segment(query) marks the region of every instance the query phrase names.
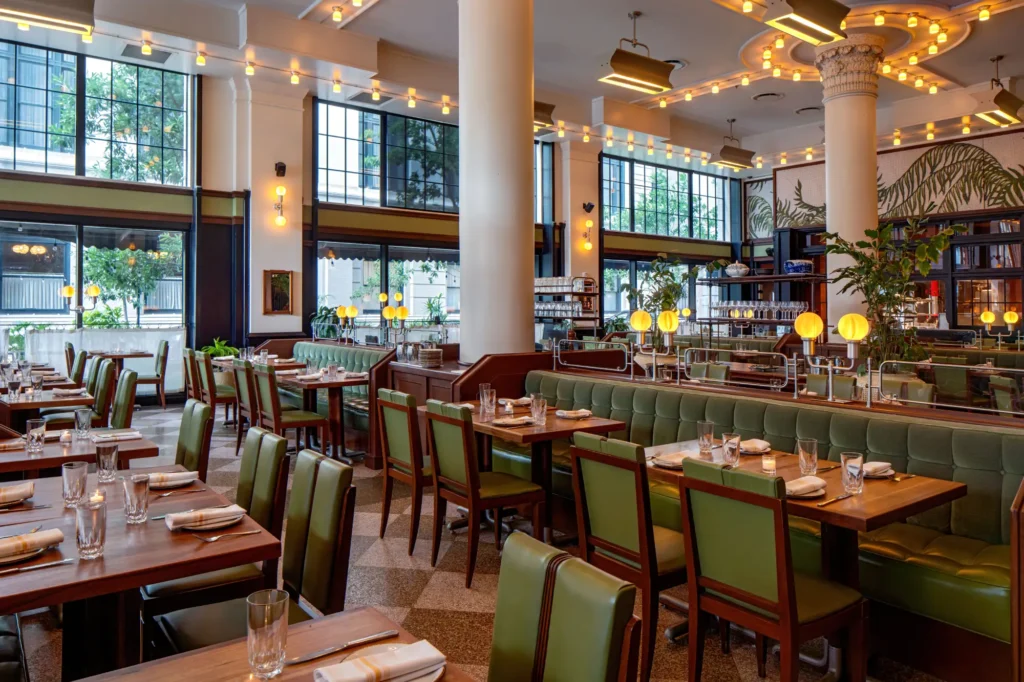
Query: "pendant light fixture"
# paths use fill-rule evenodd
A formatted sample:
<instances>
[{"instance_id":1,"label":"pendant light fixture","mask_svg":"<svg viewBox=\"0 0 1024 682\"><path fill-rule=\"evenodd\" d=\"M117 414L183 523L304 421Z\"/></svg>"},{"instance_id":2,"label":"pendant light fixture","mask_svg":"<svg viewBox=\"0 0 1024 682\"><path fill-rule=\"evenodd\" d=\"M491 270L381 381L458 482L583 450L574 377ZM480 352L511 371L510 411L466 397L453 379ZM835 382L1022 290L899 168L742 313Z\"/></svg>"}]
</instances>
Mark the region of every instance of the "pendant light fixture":
<instances>
[{"instance_id":1,"label":"pendant light fixture","mask_svg":"<svg viewBox=\"0 0 1024 682\"><path fill-rule=\"evenodd\" d=\"M1021 122L1020 110L1024 102L1012 93L1003 88L999 76L999 64L1003 58L1001 54L989 60L995 65L996 75L991 81L991 86L990 90L980 95L973 95L979 102L972 114L993 125L1004 127Z\"/></svg>"},{"instance_id":2,"label":"pendant light fixture","mask_svg":"<svg viewBox=\"0 0 1024 682\"><path fill-rule=\"evenodd\" d=\"M768 0L764 23L816 46L832 42L847 37L840 26L850 11L846 6L836 0Z\"/></svg>"},{"instance_id":3,"label":"pendant light fixture","mask_svg":"<svg viewBox=\"0 0 1024 682\"><path fill-rule=\"evenodd\" d=\"M651 58L649 46L638 41L636 35L636 22L643 14L639 11L633 11L628 16L633 23L633 39L621 38L619 48L615 50L610 60L611 73L598 81L649 94L658 94L671 90L672 86L669 77L674 67L672 64ZM642 47L647 51L647 56L621 49L624 42L633 48Z\"/></svg>"},{"instance_id":4,"label":"pendant light fixture","mask_svg":"<svg viewBox=\"0 0 1024 682\"><path fill-rule=\"evenodd\" d=\"M556 105L535 101L534 104L534 110L533 123L536 130L542 128L548 128L554 126L553 111Z\"/></svg>"},{"instance_id":5,"label":"pendant light fixture","mask_svg":"<svg viewBox=\"0 0 1024 682\"><path fill-rule=\"evenodd\" d=\"M736 119L731 118L726 121L728 121L730 129L729 135L724 138L726 142L716 156L712 157L711 162L715 165L737 171L753 168L753 158L754 152L740 148L738 139L733 136L733 125ZM730 146L729 142L736 143Z\"/></svg>"},{"instance_id":6,"label":"pendant light fixture","mask_svg":"<svg viewBox=\"0 0 1024 682\"><path fill-rule=\"evenodd\" d=\"M33 26L58 31L77 34L91 37L94 25L94 0L79 0L75 2L61 2L33 0L5 0L0 8L0 21L15 23L19 31L29 31Z\"/></svg>"}]
</instances>

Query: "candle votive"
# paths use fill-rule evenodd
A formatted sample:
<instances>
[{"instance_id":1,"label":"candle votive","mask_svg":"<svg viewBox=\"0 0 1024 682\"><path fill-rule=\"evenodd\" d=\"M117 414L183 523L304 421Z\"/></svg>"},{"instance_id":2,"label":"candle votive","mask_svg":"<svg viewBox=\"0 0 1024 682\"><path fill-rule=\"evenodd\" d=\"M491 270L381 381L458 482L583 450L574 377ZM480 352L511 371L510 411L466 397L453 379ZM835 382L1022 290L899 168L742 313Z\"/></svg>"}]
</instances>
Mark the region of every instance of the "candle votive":
<instances>
[{"instance_id":1,"label":"candle votive","mask_svg":"<svg viewBox=\"0 0 1024 682\"><path fill-rule=\"evenodd\" d=\"M88 502L101 502L105 501L105 496L103 492L97 489L90 496Z\"/></svg>"},{"instance_id":2,"label":"candle votive","mask_svg":"<svg viewBox=\"0 0 1024 682\"><path fill-rule=\"evenodd\" d=\"M70 445L73 440L72 432L70 429L66 429L61 432L60 439L60 443L63 445Z\"/></svg>"},{"instance_id":3,"label":"candle votive","mask_svg":"<svg viewBox=\"0 0 1024 682\"><path fill-rule=\"evenodd\" d=\"M101 499L97 501L94 494L88 501L82 502L76 507L76 534L79 558L83 560L97 559L103 555L106 525L106 503Z\"/></svg>"},{"instance_id":4,"label":"candle votive","mask_svg":"<svg viewBox=\"0 0 1024 682\"><path fill-rule=\"evenodd\" d=\"M764 454L762 457L762 469L763 473L772 475L776 474L776 458L774 454Z\"/></svg>"}]
</instances>

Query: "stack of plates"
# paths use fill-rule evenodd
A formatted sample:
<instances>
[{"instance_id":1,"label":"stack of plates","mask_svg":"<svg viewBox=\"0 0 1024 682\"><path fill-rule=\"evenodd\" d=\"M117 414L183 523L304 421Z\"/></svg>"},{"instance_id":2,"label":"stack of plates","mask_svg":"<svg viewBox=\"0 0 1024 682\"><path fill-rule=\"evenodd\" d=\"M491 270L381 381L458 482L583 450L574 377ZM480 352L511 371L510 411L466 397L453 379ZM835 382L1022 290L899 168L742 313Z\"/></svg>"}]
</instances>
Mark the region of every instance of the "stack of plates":
<instances>
[{"instance_id":1,"label":"stack of plates","mask_svg":"<svg viewBox=\"0 0 1024 682\"><path fill-rule=\"evenodd\" d=\"M427 349L421 348L419 354L419 360L422 367L427 368L439 368L442 364L442 349Z\"/></svg>"}]
</instances>

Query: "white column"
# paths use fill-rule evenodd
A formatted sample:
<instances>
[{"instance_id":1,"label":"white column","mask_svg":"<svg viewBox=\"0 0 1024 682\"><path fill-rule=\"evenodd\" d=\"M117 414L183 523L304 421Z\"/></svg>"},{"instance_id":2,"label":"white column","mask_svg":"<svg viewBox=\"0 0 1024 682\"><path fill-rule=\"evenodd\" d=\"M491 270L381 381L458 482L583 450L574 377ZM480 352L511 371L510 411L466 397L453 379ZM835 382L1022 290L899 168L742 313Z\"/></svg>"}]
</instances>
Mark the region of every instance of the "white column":
<instances>
[{"instance_id":1,"label":"white column","mask_svg":"<svg viewBox=\"0 0 1024 682\"><path fill-rule=\"evenodd\" d=\"M600 144L592 142L568 141L559 144L561 155L560 163L562 214L566 225L563 244L565 274L573 276L588 276L597 279L599 266L599 237L598 232L600 225L598 208L600 195L599 178L599 162ZM592 250L585 249L586 223L589 219L594 224L590 231ZM589 215L583 210L584 203L592 203L595 207Z\"/></svg>"},{"instance_id":2,"label":"white column","mask_svg":"<svg viewBox=\"0 0 1024 682\"><path fill-rule=\"evenodd\" d=\"M460 240L461 293L460 360L472 363L485 354L530 351L534 348L533 305L533 260L534 238L533 207L533 0L498 2L494 0L459 0Z\"/></svg>"},{"instance_id":3,"label":"white column","mask_svg":"<svg viewBox=\"0 0 1024 682\"><path fill-rule=\"evenodd\" d=\"M826 221L828 231L851 241L863 240L865 229L877 228L878 216L876 132L877 68L883 56L882 37L865 34L854 34L850 38L816 48L816 63L824 86L825 128ZM854 294L838 294L844 284L828 284L828 328L832 328L844 314L852 312L865 313L864 301ZM829 273L848 264L850 258L828 256Z\"/></svg>"}]
</instances>

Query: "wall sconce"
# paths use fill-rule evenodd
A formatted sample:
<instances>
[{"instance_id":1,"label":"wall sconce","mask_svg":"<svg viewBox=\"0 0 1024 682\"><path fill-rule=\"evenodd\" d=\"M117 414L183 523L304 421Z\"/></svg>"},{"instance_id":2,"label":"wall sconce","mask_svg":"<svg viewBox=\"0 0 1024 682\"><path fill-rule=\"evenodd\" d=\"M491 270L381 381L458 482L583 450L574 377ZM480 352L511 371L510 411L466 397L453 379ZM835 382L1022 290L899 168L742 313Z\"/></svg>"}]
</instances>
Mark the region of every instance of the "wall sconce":
<instances>
[{"instance_id":1,"label":"wall sconce","mask_svg":"<svg viewBox=\"0 0 1024 682\"><path fill-rule=\"evenodd\" d=\"M287 225L287 220L283 214L283 200L286 193L286 188L282 185L278 185L275 190L278 200L272 207L277 211L277 215L274 220L275 224L279 227L283 227Z\"/></svg>"},{"instance_id":2,"label":"wall sconce","mask_svg":"<svg viewBox=\"0 0 1024 682\"><path fill-rule=\"evenodd\" d=\"M65 285L61 290L61 297L68 299L69 305L72 311L80 312L87 310L94 310L96 306L97 300L101 294L101 290L99 286L95 284L90 284L85 291L85 296L91 300L91 307L87 308L80 306L72 306L71 302L75 297L76 291L74 285Z\"/></svg>"},{"instance_id":3,"label":"wall sconce","mask_svg":"<svg viewBox=\"0 0 1024 682\"><path fill-rule=\"evenodd\" d=\"M584 242L583 247L585 251L590 251L593 249L593 245L591 235L593 226L593 222L591 219L587 219L585 223L585 227Z\"/></svg>"}]
</instances>

